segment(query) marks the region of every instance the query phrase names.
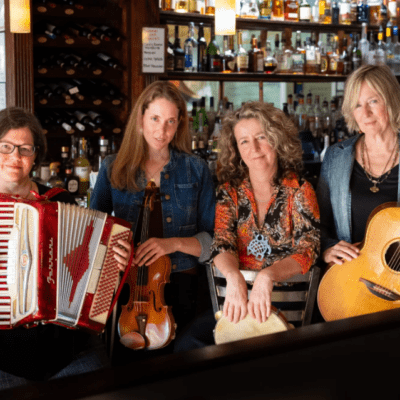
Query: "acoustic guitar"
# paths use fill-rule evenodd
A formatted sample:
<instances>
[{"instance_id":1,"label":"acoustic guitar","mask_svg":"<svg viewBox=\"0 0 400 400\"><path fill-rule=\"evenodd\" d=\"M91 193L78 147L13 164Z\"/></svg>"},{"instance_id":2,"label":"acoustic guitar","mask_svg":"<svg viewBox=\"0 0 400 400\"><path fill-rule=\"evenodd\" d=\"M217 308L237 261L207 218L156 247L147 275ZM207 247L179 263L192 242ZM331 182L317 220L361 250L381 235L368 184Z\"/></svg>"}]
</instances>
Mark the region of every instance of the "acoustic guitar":
<instances>
[{"instance_id":1,"label":"acoustic guitar","mask_svg":"<svg viewBox=\"0 0 400 400\"><path fill-rule=\"evenodd\" d=\"M387 310L400 307L400 209L396 202L384 204L376 208L369 217L365 236L360 248L360 253L358 257L341 265L333 264L324 275L319 286L317 297L318 306L324 319L328 321L335 320Z\"/></svg>"}]
</instances>

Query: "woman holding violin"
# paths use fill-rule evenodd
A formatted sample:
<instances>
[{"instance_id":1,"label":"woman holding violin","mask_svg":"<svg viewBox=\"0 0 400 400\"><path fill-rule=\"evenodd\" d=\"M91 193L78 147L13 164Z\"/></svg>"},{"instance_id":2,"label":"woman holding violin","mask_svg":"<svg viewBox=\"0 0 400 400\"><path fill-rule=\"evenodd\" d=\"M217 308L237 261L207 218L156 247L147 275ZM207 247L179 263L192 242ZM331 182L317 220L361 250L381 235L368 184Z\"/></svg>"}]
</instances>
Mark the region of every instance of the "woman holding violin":
<instances>
[{"instance_id":1,"label":"woman holding violin","mask_svg":"<svg viewBox=\"0 0 400 400\"><path fill-rule=\"evenodd\" d=\"M214 224L215 202L215 192L210 172L205 162L198 157L191 154L186 105L178 90L171 82L156 81L145 89L137 101L131 113L118 155L106 157L101 167L91 200L91 208L111 213L132 223L135 247L134 262L138 268L151 265L166 255L171 261L170 285L166 285L165 300L168 305L172 305L172 312L179 331L185 325L195 316L197 285L197 264L209 260ZM145 227L146 208L151 203L150 226ZM143 236L144 228L148 229L148 235ZM155 192L147 196L149 190L154 190L155 185ZM153 189L150 189L149 181L153 183Z\"/></svg>"}]
</instances>

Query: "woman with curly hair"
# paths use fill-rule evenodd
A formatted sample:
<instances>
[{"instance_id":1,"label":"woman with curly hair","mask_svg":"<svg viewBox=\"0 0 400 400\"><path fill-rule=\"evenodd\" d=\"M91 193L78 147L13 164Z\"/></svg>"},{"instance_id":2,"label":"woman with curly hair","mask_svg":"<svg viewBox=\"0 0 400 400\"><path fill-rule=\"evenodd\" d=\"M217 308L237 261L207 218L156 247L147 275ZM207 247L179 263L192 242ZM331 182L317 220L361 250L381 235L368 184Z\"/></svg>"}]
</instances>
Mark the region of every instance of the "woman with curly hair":
<instances>
[{"instance_id":1,"label":"woman with curly hair","mask_svg":"<svg viewBox=\"0 0 400 400\"><path fill-rule=\"evenodd\" d=\"M221 184L218 189L213 243L211 249L211 258L215 265L226 278L227 286L223 314L231 322L237 322L245 318L247 314L261 323L266 321L271 312L271 294L274 282L281 282L297 274L306 273L316 260L319 252L319 212L315 193L311 185L300 177L302 162L301 143L294 125L282 111L268 104L257 102L248 102L236 111L224 117L220 140L221 151L219 160L218 179ZM194 326L185 343L179 342L185 350L211 343L209 338L212 333L210 315L204 321L197 321L198 333L194 334ZM248 301L247 285L239 270L259 270ZM196 336L196 340L191 342L189 336ZM261 247L267 250L257 250Z\"/></svg>"}]
</instances>

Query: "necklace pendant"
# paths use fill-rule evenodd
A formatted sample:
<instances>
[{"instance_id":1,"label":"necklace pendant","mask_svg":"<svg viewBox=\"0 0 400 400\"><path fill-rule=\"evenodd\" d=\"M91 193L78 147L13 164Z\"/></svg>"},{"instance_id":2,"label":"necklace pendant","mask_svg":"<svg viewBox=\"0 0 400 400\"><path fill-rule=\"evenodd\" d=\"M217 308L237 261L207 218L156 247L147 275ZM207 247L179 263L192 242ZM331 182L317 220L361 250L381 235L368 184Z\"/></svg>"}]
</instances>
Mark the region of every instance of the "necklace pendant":
<instances>
[{"instance_id":1,"label":"necklace pendant","mask_svg":"<svg viewBox=\"0 0 400 400\"><path fill-rule=\"evenodd\" d=\"M376 193L379 192L379 188L375 186L375 183L374 186L370 188L370 190L372 193Z\"/></svg>"},{"instance_id":2,"label":"necklace pendant","mask_svg":"<svg viewBox=\"0 0 400 400\"><path fill-rule=\"evenodd\" d=\"M268 239L261 234L255 234L253 239L249 244L247 248L247 255L254 255L256 259L256 260L261 261L266 253L267 253L267 255L271 254L271 248L268 242Z\"/></svg>"}]
</instances>

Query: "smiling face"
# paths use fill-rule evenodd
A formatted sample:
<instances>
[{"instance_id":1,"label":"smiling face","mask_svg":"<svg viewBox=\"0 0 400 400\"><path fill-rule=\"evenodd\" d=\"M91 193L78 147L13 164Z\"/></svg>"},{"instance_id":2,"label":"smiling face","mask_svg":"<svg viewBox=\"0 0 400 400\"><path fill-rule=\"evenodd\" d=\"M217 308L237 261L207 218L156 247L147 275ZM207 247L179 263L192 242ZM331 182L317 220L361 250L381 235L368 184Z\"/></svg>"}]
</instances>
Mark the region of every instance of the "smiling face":
<instances>
[{"instance_id":1,"label":"smiling face","mask_svg":"<svg viewBox=\"0 0 400 400\"><path fill-rule=\"evenodd\" d=\"M28 157L20 155L18 150L16 147L11 154L6 154L0 153L0 180L7 184L8 183L22 183L28 178L34 162L36 154ZM0 145L4 142L15 145L34 145L33 137L29 128L10 129L0 140Z\"/></svg>"},{"instance_id":2,"label":"smiling face","mask_svg":"<svg viewBox=\"0 0 400 400\"><path fill-rule=\"evenodd\" d=\"M250 173L255 172L266 172L272 176L276 175L278 164L278 158L275 149L269 144L267 136L259 120L254 118L249 119L241 119L235 126L234 133L239 151L244 163L248 166Z\"/></svg>"},{"instance_id":3,"label":"smiling face","mask_svg":"<svg viewBox=\"0 0 400 400\"><path fill-rule=\"evenodd\" d=\"M354 110L354 117L361 131L367 135L372 134L379 134L394 133L391 127L387 108L383 99L380 95L365 82L361 85L359 98L355 109Z\"/></svg>"},{"instance_id":4,"label":"smiling face","mask_svg":"<svg viewBox=\"0 0 400 400\"><path fill-rule=\"evenodd\" d=\"M149 152L153 152L162 153L168 150L168 145L173 139L179 124L179 112L178 108L175 104L164 98L158 98L150 103L144 114L142 119L143 133L145 139L149 147Z\"/></svg>"}]
</instances>

